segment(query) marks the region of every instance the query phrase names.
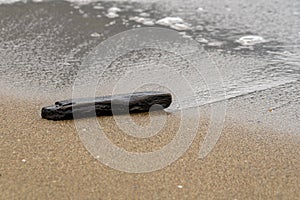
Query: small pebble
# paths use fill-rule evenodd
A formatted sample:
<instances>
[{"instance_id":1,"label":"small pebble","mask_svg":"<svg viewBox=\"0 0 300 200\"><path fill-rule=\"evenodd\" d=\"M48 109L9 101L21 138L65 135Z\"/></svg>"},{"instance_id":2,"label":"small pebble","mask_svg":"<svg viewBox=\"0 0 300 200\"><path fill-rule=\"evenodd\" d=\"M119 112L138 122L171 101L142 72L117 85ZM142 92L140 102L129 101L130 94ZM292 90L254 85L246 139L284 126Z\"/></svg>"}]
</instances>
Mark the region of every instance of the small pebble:
<instances>
[{"instance_id":1,"label":"small pebble","mask_svg":"<svg viewBox=\"0 0 300 200\"><path fill-rule=\"evenodd\" d=\"M182 189L184 187L181 185L176 186L180 189Z\"/></svg>"},{"instance_id":2,"label":"small pebble","mask_svg":"<svg viewBox=\"0 0 300 200\"><path fill-rule=\"evenodd\" d=\"M24 159L22 159L22 162L26 162L26 160Z\"/></svg>"}]
</instances>

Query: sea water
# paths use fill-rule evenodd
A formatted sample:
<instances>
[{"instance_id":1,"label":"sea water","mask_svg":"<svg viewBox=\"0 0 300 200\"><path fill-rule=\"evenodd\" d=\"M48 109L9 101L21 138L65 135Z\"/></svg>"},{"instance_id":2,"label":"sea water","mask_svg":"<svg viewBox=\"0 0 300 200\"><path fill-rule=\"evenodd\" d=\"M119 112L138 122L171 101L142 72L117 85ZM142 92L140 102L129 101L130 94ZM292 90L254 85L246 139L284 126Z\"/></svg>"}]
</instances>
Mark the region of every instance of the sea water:
<instances>
[{"instance_id":1,"label":"sea water","mask_svg":"<svg viewBox=\"0 0 300 200\"><path fill-rule=\"evenodd\" d=\"M204 1L192 1L184 4L180 1L149 1L145 2L123 1L118 2L86 0L79 1L71 0L65 2L49 1L32 1L0 0L0 40L0 73L2 90L17 91L24 97L41 94L47 98L47 94L57 94L72 90L72 85L81 67L82 60L99 44L117 33L141 27L158 27L178 31L183 38L198 41L203 57L203 62L199 61L201 66L208 70L213 68L217 69L222 80L222 85L216 86L222 94L213 99L201 73L198 79L193 72L185 75L193 87L194 96L187 96L180 100L180 106L171 106L170 111L209 104L220 101L225 101L242 97L250 98L254 95L256 99L261 94L273 101L261 100L269 103L270 109L282 108L281 114L288 110L295 109L288 116L297 123L299 119L299 101L300 60L299 39L300 33L297 10L299 3L295 0L289 3L268 1L262 2L258 8L255 3L246 1L226 3L222 1L215 3ZM162 70L162 66L151 64L145 65L145 60L158 59L159 52L150 50L131 54L127 58L123 56L124 60L117 60L102 73L101 68L97 69L103 75L94 77L101 80L102 87L110 87L127 72L134 68L146 72ZM174 70L179 73L186 69L186 61L179 58L169 53L164 53L165 57ZM142 76L128 76L127 81L136 81L143 80ZM171 72L167 79L172 83L174 78ZM174 87L185 88L173 81ZM284 97L276 97L283 91Z\"/></svg>"}]
</instances>

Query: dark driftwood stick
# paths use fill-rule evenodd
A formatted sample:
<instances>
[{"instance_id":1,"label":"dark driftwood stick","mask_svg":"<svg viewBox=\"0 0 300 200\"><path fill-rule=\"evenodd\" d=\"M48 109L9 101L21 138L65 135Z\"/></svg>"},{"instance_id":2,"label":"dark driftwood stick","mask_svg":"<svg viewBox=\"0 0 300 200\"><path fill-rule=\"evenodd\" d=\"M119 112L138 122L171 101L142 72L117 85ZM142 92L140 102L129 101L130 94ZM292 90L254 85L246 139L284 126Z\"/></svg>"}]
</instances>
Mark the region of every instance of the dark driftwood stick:
<instances>
[{"instance_id":1,"label":"dark driftwood stick","mask_svg":"<svg viewBox=\"0 0 300 200\"><path fill-rule=\"evenodd\" d=\"M172 97L170 93L154 92L138 92L130 94L117 95L100 97L92 98L83 98L70 100L58 101L52 106L43 107L41 113L42 118L50 120L58 120L73 119L73 113L76 118L93 116L97 115L97 116L117 114L124 114L129 112L131 113L148 112L152 106L152 110L161 110L168 107L172 101Z\"/></svg>"}]
</instances>

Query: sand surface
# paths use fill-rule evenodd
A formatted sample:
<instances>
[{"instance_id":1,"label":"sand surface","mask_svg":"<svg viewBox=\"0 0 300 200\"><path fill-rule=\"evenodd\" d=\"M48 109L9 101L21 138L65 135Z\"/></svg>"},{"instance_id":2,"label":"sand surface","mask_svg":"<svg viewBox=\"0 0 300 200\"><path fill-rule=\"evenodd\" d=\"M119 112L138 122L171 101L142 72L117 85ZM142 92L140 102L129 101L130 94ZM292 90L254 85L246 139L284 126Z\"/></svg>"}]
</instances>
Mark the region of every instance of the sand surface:
<instances>
[{"instance_id":1,"label":"sand surface","mask_svg":"<svg viewBox=\"0 0 300 200\"><path fill-rule=\"evenodd\" d=\"M277 133L273 131L242 124L227 120L221 136L213 151L204 159L198 159L199 149L207 128L207 121L201 117L197 136L188 151L179 159L164 169L148 173L138 174L132 174L118 171L103 164L94 158L84 147L75 129L74 121L64 121L56 122L41 119L39 115L40 108L46 104L38 101L31 102L18 99L14 97L2 96L0 106L1 117L0 136L0 199L165 199L282 199L300 199L300 140L299 135L293 135ZM116 128L112 117L102 117L98 119L110 139L118 145L131 151L150 151L163 145L171 140L178 127L175 123L178 119L178 113L170 113L164 130L156 137L146 140L130 138ZM144 114L133 115L133 119L141 124L147 123L148 115Z\"/></svg>"}]
</instances>

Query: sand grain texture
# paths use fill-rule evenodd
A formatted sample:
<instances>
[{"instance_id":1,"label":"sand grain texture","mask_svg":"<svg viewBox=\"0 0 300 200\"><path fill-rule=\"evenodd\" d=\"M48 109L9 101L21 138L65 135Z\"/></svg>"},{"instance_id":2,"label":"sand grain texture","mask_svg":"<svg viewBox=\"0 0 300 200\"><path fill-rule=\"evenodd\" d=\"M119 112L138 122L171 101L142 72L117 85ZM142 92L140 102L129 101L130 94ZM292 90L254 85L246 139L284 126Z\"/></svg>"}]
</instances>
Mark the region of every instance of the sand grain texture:
<instances>
[{"instance_id":1,"label":"sand grain texture","mask_svg":"<svg viewBox=\"0 0 300 200\"><path fill-rule=\"evenodd\" d=\"M256 199L261 198L296 199L300 197L299 191L300 185L300 144L298 135L274 133L270 130L263 130L254 127L250 128L233 122L226 122L221 138L211 153L203 161L197 158L200 145L208 125L204 118L200 120L200 127L197 136L189 150L178 160L162 170L144 174L130 174L112 169L104 165L91 156L82 144L72 121L55 122L41 119L38 112L43 105L40 101L32 103L10 97L2 97L1 105L0 150L0 199L155 199L212 199ZM163 132L156 138L150 139L148 143L142 140L140 145L137 140L131 139L115 127L112 117L98 118L105 130L113 130L107 136L130 151L137 150L143 151L152 150L158 140L163 145L172 139L172 134L177 131L176 121L178 117L176 113L168 114L169 120ZM133 115L135 121L146 123L148 115L144 114Z\"/></svg>"}]
</instances>

